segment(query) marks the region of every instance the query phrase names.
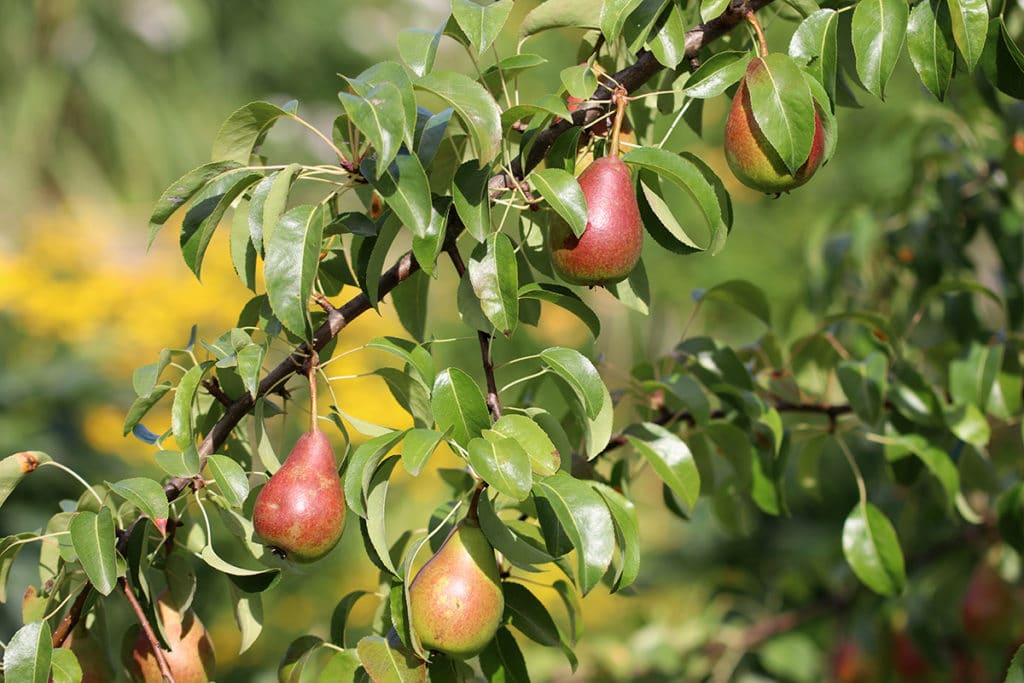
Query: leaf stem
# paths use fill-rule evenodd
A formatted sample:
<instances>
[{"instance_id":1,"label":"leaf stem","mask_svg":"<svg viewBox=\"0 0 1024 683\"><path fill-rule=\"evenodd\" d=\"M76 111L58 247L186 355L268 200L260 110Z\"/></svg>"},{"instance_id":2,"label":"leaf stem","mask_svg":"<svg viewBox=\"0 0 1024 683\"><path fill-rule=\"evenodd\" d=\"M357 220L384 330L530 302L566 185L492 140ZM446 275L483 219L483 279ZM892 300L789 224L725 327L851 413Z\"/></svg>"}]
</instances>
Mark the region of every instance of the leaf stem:
<instances>
[{"instance_id":1,"label":"leaf stem","mask_svg":"<svg viewBox=\"0 0 1024 683\"><path fill-rule=\"evenodd\" d=\"M855 477L858 488L861 507L866 511L867 501L867 493L865 481L862 473L851 450L845 440L840 433L835 433L836 440L848 462Z\"/></svg>"},{"instance_id":2,"label":"leaf stem","mask_svg":"<svg viewBox=\"0 0 1024 683\"><path fill-rule=\"evenodd\" d=\"M95 490L95 489L73 470L66 466L54 460L42 462L40 466L52 466L64 471L73 477L87 489L102 507L104 504L102 499Z\"/></svg>"}]
</instances>

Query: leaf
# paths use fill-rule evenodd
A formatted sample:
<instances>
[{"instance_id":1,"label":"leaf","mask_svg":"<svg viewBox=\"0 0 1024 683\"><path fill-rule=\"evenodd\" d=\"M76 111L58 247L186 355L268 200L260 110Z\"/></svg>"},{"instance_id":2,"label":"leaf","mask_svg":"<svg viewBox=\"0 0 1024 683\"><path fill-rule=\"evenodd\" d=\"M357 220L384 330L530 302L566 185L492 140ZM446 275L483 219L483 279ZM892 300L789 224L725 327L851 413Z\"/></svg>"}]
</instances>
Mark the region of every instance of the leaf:
<instances>
[{"instance_id":1,"label":"leaf","mask_svg":"<svg viewBox=\"0 0 1024 683\"><path fill-rule=\"evenodd\" d=\"M646 227L660 244L678 253L690 253L704 249L714 254L721 250L731 225L732 213L727 193L721 181L705 163L690 153L675 154L655 147L642 147L631 151L622 157L624 162L641 170L638 198ZM696 203L708 224L709 234L706 244L702 246L679 224L663 200L659 204L655 201L670 192L662 187L666 181L686 190Z\"/></svg>"},{"instance_id":2,"label":"leaf","mask_svg":"<svg viewBox=\"0 0 1024 683\"><path fill-rule=\"evenodd\" d=\"M463 74L452 72L441 71L427 74L414 83L415 87L432 93L442 99L455 110L468 134L480 166L483 167L496 157L500 149L502 137L501 120L501 112L497 104L484 87Z\"/></svg>"},{"instance_id":3,"label":"leaf","mask_svg":"<svg viewBox=\"0 0 1024 683\"><path fill-rule=\"evenodd\" d=\"M493 639L479 655L481 668L487 681L503 681L507 683L529 683L529 677L523 655L516 641L507 628L502 627L498 630Z\"/></svg>"},{"instance_id":4,"label":"leaf","mask_svg":"<svg viewBox=\"0 0 1024 683\"><path fill-rule=\"evenodd\" d=\"M274 586L281 579L281 570L277 568L265 569L253 569L236 565L223 559L217 554L212 545L207 544L196 555L212 569L227 575L231 582L242 590L251 593L262 592Z\"/></svg>"},{"instance_id":5,"label":"leaf","mask_svg":"<svg viewBox=\"0 0 1024 683\"><path fill-rule=\"evenodd\" d=\"M19 553L26 545L25 541L35 540L38 535L30 532L24 532L0 538L0 604L7 602L7 583L14 561ZM41 566L45 558L40 557ZM47 533L51 532L48 527Z\"/></svg>"},{"instance_id":6,"label":"leaf","mask_svg":"<svg viewBox=\"0 0 1024 683\"><path fill-rule=\"evenodd\" d=\"M854 507L844 523L842 541L844 555L857 577L867 586L880 595L891 596L901 593L906 579L903 555L895 531L890 522L878 508L869 503L861 503Z\"/></svg>"},{"instance_id":7,"label":"leaf","mask_svg":"<svg viewBox=\"0 0 1024 683\"><path fill-rule=\"evenodd\" d=\"M169 515L169 509L166 495L162 486L156 480L142 477L121 480L113 483L107 483L110 490L138 507L140 511L151 519L167 519Z\"/></svg>"},{"instance_id":8,"label":"leaf","mask_svg":"<svg viewBox=\"0 0 1024 683\"><path fill-rule=\"evenodd\" d=\"M427 460L446 435L432 429L410 429L404 437L401 456L403 465L408 472L414 476L418 476Z\"/></svg>"},{"instance_id":9,"label":"leaf","mask_svg":"<svg viewBox=\"0 0 1024 683\"><path fill-rule=\"evenodd\" d=\"M356 94L365 97L378 86L386 84L395 86L399 90L403 113L403 129L402 136L408 149L414 149L414 135L417 118L417 106L416 97L412 82L402 64L392 61L383 61L372 65L359 74L357 78L345 78Z\"/></svg>"},{"instance_id":10,"label":"leaf","mask_svg":"<svg viewBox=\"0 0 1024 683\"><path fill-rule=\"evenodd\" d=\"M751 58L749 52L743 51L721 51L711 56L703 62L685 82L682 93L691 98L709 98L716 97L722 94L732 85L742 79Z\"/></svg>"},{"instance_id":11,"label":"leaf","mask_svg":"<svg viewBox=\"0 0 1024 683\"><path fill-rule=\"evenodd\" d=\"M433 362L430 352L420 345L412 341L398 337L386 336L375 338L366 343L367 348L383 350L401 359L412 367L427 385L432 385L435 378Z\"/></svg>"},{"instance_id":12,"label":"leaf","mask_svg":"<svg viewBox=\"0 0 1024 683\"><path fill-rule=\"evenodd\" d=\"M216 177L196 193L182 221L179 243L182 255L186 264L198 279L205 254L214 233L227 210L240 195L264 177L259 173L243 169L239 169Z\"/></svg>"},{"instance_id":13,"label":"leaf","mask_svg":"<svg viewBox=\"0 0 1024 683\"><path fill-rule=\"evenodd\" d=\"M308 339L308 304L319 263L321 243L323 238L324 210L321 205L300 205L283 214L274 228L267 249L264 267L264 277L269 301L274 314L289 331L303 339Z\"/></svg>"},{"instance_id":14,"label":"leaf","mask_svg":"<svg viewBox=\"0 0 1024 683\"><path fill-rule=\"evenodd\" d=\"M887 450L887 457L891 459L898 458L901 452L911 452L919 458L936 478L942 487L946 496L946 503L951 508L958 494L960 485L960 476L956 465L945 449L934 444L921 434L898 434L892 437L892 444L896 449L891 448Z\"/></svg>"},{"instance_id":15,"label":"leaf","mask_svg":"<svg viewBox=\"0 0 1024 683\"><path fill-rule=\"evenodd\" d=\"M734 279L720 283L695 295L694 298L698 301L716 300L728 303L738 307L748 312L771 328L771 317L770 304L762 289L747 280Z\"/></svg>"},{"instance_id":16,"label":"leaf","mask_svg":"<svg viewBox=\"0 0 1024 683\"><path fill-rule=\"evenodd\" d=\"M234 610L234 615L240 634L239 654L246 652L257 640L263 629L264 617L261 597L259 593L247 593L240 591L233 583L229 584Z\"/></svg>"},{"instance_id":17,"label":"leaf","mask_svg":"<svg viewBox=\"0 0 1024 683\"><path fill-rule=\"evenodd\" d=\"M442 33L442 30L435 31L413 28L406 28L399 31L397 40L399 53L402 59L416 76L420 77L432 71L437 50Z\"/></svg>"},{"instance_id":18,"label":"leaf","mask_svg":"<svg viewBox=\"0 0 1024 683\"><path fill-rule=\"evenodd\" d=\"M1002 16L992 18L989 24L988 33L981 61L984 72L989 81L1000 91L1018 99L1024 99L1024 53L1009 34L1004 20Z\"/></svg>"},{"instance_id":19,"label":"leaf","mask_svg":"<svg viewBox=\"0 0 1024 683\"><path fill-rule=\"evenodd\" d=\"M830 100L834 101L835 97L838 58L837 39L837 30L839 22L839 13L832 9L820 9L803 19L797 27L790 41L788 52L803 67L823 86Z\"/></svg>"},{"instance_id":20,"label":"leaf","mask_svg":"<svg viewBox=\"0 0 1024 683\"><path fill-rule=\"evenodd\" d=\"M597 370L589 360L576 350L563 347L550 347L539 354L542 361L569 385L582 403L588 418L592 420L596 419L604 404L604 396L607 390Z\"/></svg>"},{"instance_id":21,"label":"leaf","mask_svg":"<svg viewBox=\"0 0 1024 683\"><path fill-rule=\"evenodd\" d=\"M1003 360L1004 348L1003 344L984 345L973 342L967 350L965 357L952 360L949 365L949 391L954 403L959 405L974 404L984 411Z\"/></svg>"},{"instance_id":22,"label":"leaf","mask_svg":"<svg viewBox=\"0 0 1024 683\"><path fill-rule=\"evenodd\" d=\"M429 308L429 287L432 279L421 270L416 270L405 281L402 286L394 289L391 295L395 311L402 326L414 339L421 342L425 340L426 324Z\"/></svg>"},{"instance_id":23,"label":"leaf","mask_svg":"<svg viewBox=\"0 0 1024 683\"><path fill-rule=\"evenodd\" d=\"M253 190L250 204L249 219L250 239L263 255L269 246L274 229L286 209L288 196L294 181L301 168L299 164L293 163L263 179Z\"/></svg>"},{"instance_id":24,"label":"leaf","mask_svg":"<svg viewBox=\"0 0 1024 683\"><path fill-rule=\"evenodd\" d=\"M3 662L5 679L11 683L48 683L53 650L51 640L51 631L46 621L36 621L24 625L11 636L4 651Z\"/></svg>"},{"instance_id":25,"label":"leaf","mask_svg":"<svg viewBox=\"0 0 1024 683\"><path fill-rule=\"evenodd\" d=\"M996 501L995 509L997 513L997 523L1001 539L1020 553L1024 550L1024 483L1018 482L1002 493Z\"/></svg>"},{"instance_id":26,"label":"leaf","mask_svg":"<svg viewBox=\"0 0 1024 683\"><path fill-rule=\"evenodd\" d=\"M1004 679L1004 683L1024 683L1024 645L1021 645L1016 651L1010 663Z\"/></svg>"},{"instance_id":27,"label":"leaf","mask_svg":"<svg viewBox=\"0 0 1024 683\"><path fill-rule=\"evenodd\" d=\"M586 99L594 92L598 85L597 77L592 70L589 64L584 63L562 69L560 73L560 80L570 96L582 100Z\"/></svg>"},{"instance_id":28,"label":"leaf","mask_svg":"<svg viewBox=\"0 0 1024 683\"><path fill-rule=\"evenodd\" d=\"M622 556L621 567L612 587L613 592L621 590L632 584L639 574L640 560L640 539L639 520L635 505L617 490L593 480L590 485L601 495L611 512L616 531L616 537Z\"/></svg>"},{"instance_id":29,"label":"leaf","mask_svg":"<svg viewBox=\"0 0 1024 683\"><path fill-rule=\"evenodd\" d=\"M24 477L33 472L42 464L53 460L49 455L41 451L22 451L3 458L0 462L0 506L2 506L13 490Z\"/></svg>"},{"instance_id":30,"label":"leaf","mask_svg":"<svg viewBox=\"0 0 1024 683\"><path fill-rule=\"evenodd\" d=\"M452 438L463 447L468 447L469 441L491 426L490 417L483 395L475 381L465 372L457 368L451 367L439 373L432 389L431 405L437 425L443 431L451 430Z\"/></svg>"},{"instance_id":31,"label":"leaf","mask_svg":"<svg viewBox=\"0 0 1024 683\"><path fill-rule=\"evenodd\" d=\"M249 491L248 477L242 467L234 460L227 456L212 453L207 459L207 465L222 494L228 502L231 507L241 507L248 495Z\"/></svg>"},{"instance_id":32,"label":"leaf","mask_svg":"<svg viewBox=\"0 0 1024 683\"><path fill-rule=\"evenodd\" d=\"M602 497L585 483L560 470L555 475L534 482L534 495L548 503L577 552L578 566L577 578L581 593L585 596L598 582L610 564L614 550L614 527L610 513Z\"/></svg>"},{"instance_id":33,"label":"leaf","mask_svg":"<svg viewBox=\"0 0 1024 683\"><path fill-rule=\"evenodd\" d=\"M382 83L360 95L339 91L338 96L348 117L358 130L364 134L376 152L375 175L371 179L379 178L398 153L406 130L406 121L402 97L398 87L390 83ZM349 80L350 86L354 82Z\"/></svg>"},{"instance_id":34,"label":"leaf","mask_svg":"<svg viewBox=\"0 0 1024 683\"><path fill-rule=\"evenodd\" d=\"M973 70L983 52L987 36L989 21L989 12L986 0L947 0L952 32L956 44L968 67L969 72Z\"/></svg>"},{"instance_id":35,"label":"leaf","mask_svg":"<svg viewBox=\"0 0 1024 683\"><path fill-rule=\"evenodd\" d=\"M484 5L472 0L452 0L451 4L453 16L472 46L476 48L477 56L482 55L486 49L490 47L501 31L513 9L513 0L497 0Z\"/></svg>"},{"instance_id":36,"label":"leaf","mask_svg":"<svg viewBox=\"0 0 1024 683\"><path fill-rule=\"evenodd\" d=\"M959 439L982 451L986 448L991 438L991 428L985 415L975 404L966 404L947 409L945 414L945 418L951 432Z\"/></svg>"},{"instance_id":37,"label":"leaf","mask_svg":"<svg viewBox=\"0 0 1024 683\"><path fill-rule=\"evenodd\" d=\"M951 80L955 58L953 37L951 30L947 3L942 0L923 0L911 10L907 31L907 45L911 60L923 84L938 99L942 101Z\"/></svg>"},{"instance_id":38,"label":"leaf","mask_svg":"<svg viewBox=\"0 0 1024 683\"><path fill-rule=\"evenodd\" d=\"M365 487L366 515L360 522L363 527L365 536L380 565L396 577L402 578L392 560L387 540L386 527L387 494L389 486L389 478L395 466L399 460L399 456L390 456L379 465L374 472L368 486Z\"/></svg>"},{"instance_id":39,"label":"leaf","mask_svg":"<svg viewBox=\"0 0 1024 683\"><path fill-rule=\"evenodd\" d=\"M598 30L602 27L600 22L605 4L603 0L549 0L530 10L520 25L520 45L529 37L548 30L563 28L574 28Z\"/></svg>"},{"instance_id":40,"label":"leaf","mask_svg":"<svg viewBox=\"0 0 1024 683\"><path fill-rule=\"evenodd\" d=\"M855 6L852 21L852 39L855 57L857 74L868 91L884 100L884 89L894 70L906 33L909 16L909 8L906 0L864 0Z\"/></svg>"},{"instance_id":41,"label":"leaf","mask_svg":"<svg viewBox=\"0 0 1024 683\"><path fill-rule=\"evenodd\" d=\"M214 140L211 157L213 161L231 161L240 164L247 164L253 151L276 120L281 117L293 118L292 114L268 102L256 101L247 104L233 112L223 123Z\"/></svg>"},{"instance_id":42,"label":"leaf","mask_svg":"<svg viewBox=\"0 0 1024 683\"><path fill-rule=\"evenodd\" d=\"M518 293L518 270L513 246L509 237L502 233L494 233L487 237L485 246L478 246L469 260L467 267L468 276L484 314L499 333L507 337L511 335L517 325L519 316Z\"/></svg>"},{"instance_id":43,"label":"leaf","mask_svg":"<svg viewBox=\"0 0 1024 683\"><path fill-rule=\"evenodd\" d=\"M423 238L428 236L431 225L432 201L427 176L418 158L410 154L399 154L384 174L378 174L376 160L371 157L364 158L360 168L363 174L403 224L411 230L414 236Z\"/></svg>"},{"instance_id":44,"label":"leaf","mask_svg":"<svg viewBox=\"0 0 1024 683\"><path fill-rule=\"evenodd\" d=\"M171 426L176 442L181 450L195 445L194 425L192 419L192 408L199 385L206 370L212 365L212 361L206 361L192 367L183 375L176 388L171 413Z\"/></svg>"},{"instance_id":45,"label":"leaf","mask_svg":"<svg viewBox=\"0 0 1024 683\"><path fill-rule=\"evenodd\" d=\"M630 13L641 4L641 0L610 0L603 3L600 10L600 23L601 31L605 38L610 44L615 42L620 35Z\"/></svg>"},{"instance_id":46,"label":"leaf","mask_svg":"<svg viewBox=\"0 0 1024 683\"><path fill-rule=\"evenodd\" d=\"M641 425L635 425L626 430L626 436L630 443L651 465L660 478L692 509L696 502L700 492L700 475L693 456L685 442L674 433L654 423L646 422Z\"/></svg>"},{"instance_id":47,"label":"leaf","mask_svg":"<svg viewBox=\"0 0 1024 683\"><path fill-rule=\"evenodd\" d=\"M503 581L502 586L508 618L508 623L536 642L549 647L557 647L561 643L557 626L543 603L524 585L508 581Z\"/></svg>"},{"instance_id":48,"label":"leaf","mask_svg":"<svg viewBox=\"0 0 1024 683\"><path fill-rule=\"evenodd\" d=\"M117 576L115 553L116 540L113 519L109 508L104 507L97 513L87 511L79 512L71 519L70 529L72 544L85 571L94 588L103 595L109 595L114 589Z\"/></svg>"},{"instance_id":49,"label":"leaf","mask_svg":"<svg viewBox=\"0 0 1024 683\"><path fill-rule=\"evenodd\" d=\"M511 523L507 524L498 517L493 506L493 502L488 495L482 495L479 501L478 511L481 527L491 545L509 561L516 566L527 571L533 572L537 571L533 566L553 563L556 559L542 548L527 541L523 534L518 533Z\"/></svg>"},{"instance_id":50,"label":"leaf","mask_svg":"<svg viewBox=\"0 0 1024 683\"><path fill-rule=\"evenodd\" d=\"M863 361L843 361L835 368L841 386L856 414L867 424L876 424L882 415L887 388L888 363L886 357L879 353L873 353Z\"/></svg>"},{"instance_id":51,"label":"leaf","mask_svg":"<svg viewBox=\"0 0 1024 683\"><path fill-rule=\"evenodd\" d=\"M700 16L702 21L706 23L718 17L726 11L730 4L728 0L702 0L700 7Z\"/></svg>"},{"instance_id":52,"label":"leaf","mask_svg":"<svg viewBox=\"0 0 1024 683\"><path fill-rule=\"evenodd\" d=\"M502 436L490 430L484 430L485 438L478 437L470 440L468 446L468 455L469 463L480 477L496 490L518 501L524 500L529 494L533 481L529 457L520 445L513 439Z\"/></svg>"},{"instance_id":53,"label":"leaf","mask_svg":"<svg viewBox=\"0 0 1024 683\"><path fill-rule=\"evenodd\" d=\"M366 441L356 448L349 457L344 472L343 485L347 506L360 517L366 517L365 493L369 488L374 474L377 470L379 464L388 452L402 439L406 432L402 431L390 431Z\"/></svg>"},{"instance_id":54,"label":"leaf","mask_svg":"<svg viewBox=\"0 0 1024 683\"><path fill-rule=\"evenodd\" d=\"M488 195L488 182L491 175L491 166L480 167L474 161L466 161L456 170L452 184L452 198L456 213L463 223L468 233L479 242L483 242L491 231L490 214L490 205Z\"/></svg>"},{"instance_id":55,"label":"leaf","mask_svg":"<svg viewBox=\"0 0 1024 683\"><path fill-rule=\"evenodd\" d=\"M241 199L236 207L232 218L229 241L232 264L236 273L245 287L255 292L256 288L255 275L257 252L251 240L248 218L249 212L249 200Z\"/></svg>"},{"instance_id":56,"label":"leaf","mask_svg":"<svg viewBox=\"0 0 1024 683\"><path fill-rule=\"evenodd\" d=\"M802 70L788 54L772 53L764 57L752 60L746 72L745 84L749 93L750 107L757 126L791 173L795 173L807 160L810 154L815 130L815 117L814 102L804 78ZM857 5L858 11L863 4L875 0L866 0ZM882 0L903 3L906 0Z\"/></svg>"},{"instance_id":57,"label":"leaf","mask_svg":"<svg viewBox=\"0 0 1024 683\"><path fill-rule=\"evenodd\" d=\"M524 415L504 415L491 426L493 431L512 439L524 450L530 461L532 469L535 473L541 476L548 476L555 473L559 468L561 461L561 455L548 435L533 419Z\"/></svg>"},{"instance_id":58,"label":"leaf","mask_svg":"<svg viewBox=\"0 0 1024 683\"><path fill-rule=\"evenodd\" d=\"M149 232L147 248L151 246L158 232L170 217L204 187L215 179L239 168L241 163L218 161L205 164L190 171L170 185L163 193L153 208L149 222Z\"/></svg>"},{"instance_id":59,"label":"leaf","mask_svg":"<svg viewBox=\"0 0 1024 683\"><path fill-rule=\"evenodd\" d=\"M366 591L362 590L355 590L345 595L338 603L332 613L330 628L330 640L336 645L343 648L345 647L345 638L348 619L356 601L365 596L370 594Z\"/></svg>"},{"instance_id":60,"label":"leaf","mask_svg":"<svg viewBox=\"0 0 1024 683\"><path fill-rule=\"evenodd\" d=\"M426 683L427 679L426 664L403 646L397 635L387 638L376 636L366 636L357 643L356 650L360 660L371 680L375 683Z\"/></svg>"},{"instance_id":61,"label":"leaf","mask_svg":"<svg viewBox=\"0 0 1024 683\"><path fill-rule=\"evenodd\" d=\"M587 221L587 203L581 187L575 177L566 171L558 168L547 168L532 172L529 177L532 183L544 199L560 217L566 221L576 237L580 237L586 229Z\"/></svg>"},{"instance_id":62,"label":"leaf","mask_svg":"<svg viewBox=\"0 0 1024 683\"><path fill-rule=\"evenodd\" d=\"M599 317L573 290L566 286L553 283L539 283L531 282L521 286L519 290L519 298L545 301L557 305L573 314L585 324L595 338L599 336L601 327Z\"/></svg>"},{"instance_id":63,"label":"leaf","mask_svg":"<svg viewBox=\"0 0 1024 683\"><path fill-rule=\"evenodd\" d=\"M73 651L68 648L57 648L52 650L51 667L51 679L52 683L80 683L83 679L83 673L77 657Z\"/></svg>"}]
</instances>

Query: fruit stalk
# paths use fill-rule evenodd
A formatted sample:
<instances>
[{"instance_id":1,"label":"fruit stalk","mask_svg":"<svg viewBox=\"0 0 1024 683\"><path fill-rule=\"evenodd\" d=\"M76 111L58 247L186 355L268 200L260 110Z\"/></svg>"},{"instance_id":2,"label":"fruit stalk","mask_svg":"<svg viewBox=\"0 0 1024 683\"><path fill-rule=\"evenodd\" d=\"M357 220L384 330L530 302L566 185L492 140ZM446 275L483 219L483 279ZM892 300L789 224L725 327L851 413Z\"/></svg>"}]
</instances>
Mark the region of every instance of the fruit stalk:
<instances>
[{"instance_id":1,"label":"fruit stalk","mask_svg":"<svg viewBox=\"0 0 1024 683\"><path fill-rule=\"evenodd\" d=\"M620 138L627 102L627 92L623 87L619 87L613 92L612 101L616 106L616 110L611 135L610 147L608 156L618 158L620 155Z\"/></svg>"},{"instance_id":2,"label":"fruit stalk","mask_svg":"<svg viewBox=\"0 0 1024 683\"><path fill-rule=\"evenodd\" d=\"M319 431L318 423L317 386L316 373L319 366L319 359L318 352L313 348L308 362L307 375L309 384L310 396L311 426L310 430L314 432Z\"/></svg>"},{"instance_id":3,"label":"fruit stalk","mask_svg":"<svg viewBox=\"0 0 1024 683\"><path fill-rule=\"evenodd\" d=\"M764 58L769 52L766 38L762 27L755 13L752 9L748 8L744 14L744 18L752 27L757 38L758 44L759 56Z\"/></svg>"}]
</instances>

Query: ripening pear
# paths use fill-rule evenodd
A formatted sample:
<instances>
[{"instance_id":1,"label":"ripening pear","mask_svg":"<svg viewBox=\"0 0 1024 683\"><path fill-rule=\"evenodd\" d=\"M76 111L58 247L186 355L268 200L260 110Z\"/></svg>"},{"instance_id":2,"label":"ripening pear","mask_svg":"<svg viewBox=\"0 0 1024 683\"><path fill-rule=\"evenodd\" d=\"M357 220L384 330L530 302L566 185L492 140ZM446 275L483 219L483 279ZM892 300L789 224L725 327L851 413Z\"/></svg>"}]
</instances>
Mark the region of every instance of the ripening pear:
<instances>
[{"instance_id":1,"label":"ripening pear","mask_svg":"<svg viewBox=\"0 0 1024 683\"><path fill-rule=\"evenodd\" d=\"M961 618L964 631L970 637L980 639L1010 639L1012 621L1017 608L1014 594L1010 586L1000 575L995 568L983 559L975 568L968 582L961 603Z\"/></svg>"},{"instance_id":2,"label":"ripening pear","mask_svg":"<svg viewBox=\"0 0 1024 683\"><path fill-rule=\"evenodd\" d=\"M614 284L626 278L636 265L640 257L643 241L643 227L630 173L625 163L616 156L607 156L594 161L579 176L578 181L587 202L587 224L583 233L578 239L567 223L558 219L552 223L548 237L552 265L557 275L566 282L591 286Z\"/></svg>"},{"instance_id":3,"label":"ripening pear","mask_svg":"<svg viewBox=\"0 0 1024 683\"><path fill-rule=\"evenodd\" d=\"M317 428L302 434L279 470L273 474L258 495L253 508L254 529L259 538L276 552L293 561L304 563L321 559L337 544L343 532L345 517L345 500L332 446L326 434Z\"/></svg>"},{"instance_id":4,"label":"ripening pear","mask_svg":"<svg viewBox=\"0 0 1024 683\"><path fill-rule=\"evenodd\" d=\"M163 652L176 683L208 683L213 677L215 665L215 655L212 641L202 623L191 609L180 611L168 592L164 591L158 598L157 609L170 650ZM125 653L125 665L134 683L160 683L164 680L150 642L137 624L134 629L137 634L129 651Z\"/></svg>"},{"instance_id":5,"label":"ripening pear","mask_svg":"<svg viewBox=\"0 0 1024 683\"><path fill-rule=\"evenodd\" d=\"M465 659L475 656L492 640L501 622L504 611L504 600L494 551L475 519L465 518L453 529L436 553L420 569L409 588L410 614L412 626L424 648L443 652L454 658Z\"/></svg>"},{"instance_id":6,"label":"ripening pear","mask_svg":"<svg viewBox=\"0 0 1024 683\"><path fill-rule=\"evenodd\" d=\"M81 683L111 683L114 679L105 649L80 622L79 626L75 628L65 641L63 646L71 650L75 655L82 673ZM49 682L54 683L52 677Z\"/></svg>"},{"instance_id":7,"label":"ripening pear","mask_svg":"<svg viewBox=\"0 0 1024 683\"><path fill-rule=\"evenodd\" d=\"M819 111L815 103L815 130L808 158L794 173L790 172L783 160L769 142L755 120L748 87L749 80L767 76L764 61L760 58L753 58L749 64L732 101L725 128L724 148L727 161L737 179L750 188L769 194L775 194L789 191L807 182L820 166L825 152L825 135Z\"/></svg>"}]
</instances>

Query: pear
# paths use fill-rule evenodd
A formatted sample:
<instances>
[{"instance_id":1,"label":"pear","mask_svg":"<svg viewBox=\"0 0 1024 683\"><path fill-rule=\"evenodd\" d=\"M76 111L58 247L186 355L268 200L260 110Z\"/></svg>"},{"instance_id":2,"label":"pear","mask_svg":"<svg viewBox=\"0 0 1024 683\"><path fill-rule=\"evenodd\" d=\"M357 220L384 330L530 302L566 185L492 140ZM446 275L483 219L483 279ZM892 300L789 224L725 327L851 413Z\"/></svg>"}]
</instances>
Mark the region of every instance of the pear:
<instances>
[{"instance_id":1,"label":"pear","mask_svg":"<svg viewBox=\"0 0 1024 683\"><path fill-rule=\"evenodd\" d=\"M600 158L588 166L577 179L587 202L587 224L583 233L578 239L567 224L559 219L553 222L549 232L549 245L552 265L557 275L567 282L591 286L613 284L626 278L636 265L640 257L643 241L643 228L630 173L625 163L615 155Z\"/></svg>"},{"instance_id":2,"label":"pear","mask_svg":"<svg viewBox=\"0 0 1024 683\"><path fill-rule=\"evenodd\" d=\"M326 555L338 542L343 532L345 517L345 503L343 490L331 444L325 433L316 428L305 433L299 438L280 469L272 475L257 497L253 510L254 529L259 538L281 555L293 561L304 563L316 561Z\"/></svg>"},{"instance_id":3,"label":"pear","mask_svg":"<svg viewBox=\"0 0 1024 683\"><path fill-rule=\"evenodd\" d=\"M807 182L820 166L825 150L825 135L818 106L815 102L815 130L808 159L792 174L782 159L769 142L755 120L747 83L749 79L761 77L765 67L762 58L754 58L749 64L732 101L725 128L724 147L727 161L737 179L750 188L769 194L776 194L789 191Z\"/></svg>"},{"instance_id":4,"label":"pear","mask_svg":"<svg viewBox=\"0 0 1024 683\"><path fill-rule=\"evenodd\" d=\"M212 641L204 626L192 610L179 611L168 591L164 591L158 598L157 609L170 650L163 652L176 683L207 683L212 679L215 666L215 655ZM160 683L164 680L150 642L137 625L133 629L137 633L129 651L125 654L125 665L132 680L136 683Z\"/></svg>"},{"instance_id":5,"label":"pear","mask_svg":"<svg viewBox=\"0 0 1024 683\"><path fill-rule=\"evenodd\" d=\"M961 603L961 618L964 631L969 637L983 640L988 639L1009 638L1012 631L1011 627L1016 608L1015 596L1010 586L988 562L983 560L977 565L968 581Z\"/></svg>"},{"instance_id":6,"label":"pear","mask_svg":"<svg viewBox=\"0 0 1024 683\"><path fill-rule=\"evenodd\" d=\"M467 659L476 655L493 639L504 615L504 599L494 552L475 519L465 518L453 529L436 553L420 569L409 588L410 614L412 627L424 648L443 652L456 659Z\"/></svg>"},{"instance_id":7,"label":"pear","mask_svg":"<svg viewBox=\"0 0 1024 683\"><path fill-rule=\"evenodd\" d=\"M64 642L64 646L72 651L75 655L82 673L81 683L110 683L114 678L105 650L102 646L81 623L74 629ZM53 683L54 679L50 678L50 683Z\"/></svg>"}]
</instances>

